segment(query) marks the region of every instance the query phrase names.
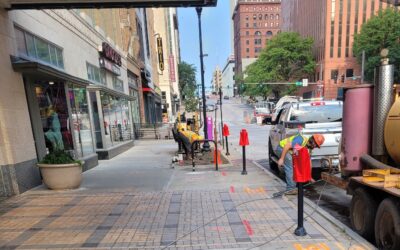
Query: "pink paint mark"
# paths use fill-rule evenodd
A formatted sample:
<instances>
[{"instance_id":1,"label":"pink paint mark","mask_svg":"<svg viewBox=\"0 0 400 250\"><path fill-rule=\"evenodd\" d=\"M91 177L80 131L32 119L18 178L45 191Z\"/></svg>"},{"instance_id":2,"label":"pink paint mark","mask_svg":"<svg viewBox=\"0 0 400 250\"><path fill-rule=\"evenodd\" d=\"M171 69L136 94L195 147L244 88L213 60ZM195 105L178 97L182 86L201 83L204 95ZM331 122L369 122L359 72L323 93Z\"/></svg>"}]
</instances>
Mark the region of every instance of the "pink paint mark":
<instances>
[{"instance_id":1,"label":"pink paint mark","mask_svg":"<svg viewBox=\"0 0 400 250\"><path fill-rule=\"evenodd\" d=\"M246 230L248 235L250 236L253 235L253 230L250 224L247 220L243 220L242 222L245 227Z\"/></svg>"},{"instance_id":2,"label":"pink paint mark","mask_svg":"<svg viewBox=\"0 0 400 250\"><path fill-rule=\"evenodd\" d=\"M215 231L219 231L218 232L223 230L223 228L218 226L216 227L212 227L211 230Z\"/></svg>"},{"instance_id":3,"label":"pink paint mark","mask_svg":"<svg viewBox=\"0 0 400 250\"><path fill-rule=\"evenodd\" d=\"M222 176L227 176L227 173L223 171L222 173L221 171Z\"/></svg>"},{"instance_id":4,"label":"pink paint mark","mask_svg":"<svg viewBox=\"0 0 400 250\"><path fill-rule=\"evenodd\" d=\"M230 192L233 193L235 192L235 190L234 186L230 186Z\"/></svg>"}]
</instances>

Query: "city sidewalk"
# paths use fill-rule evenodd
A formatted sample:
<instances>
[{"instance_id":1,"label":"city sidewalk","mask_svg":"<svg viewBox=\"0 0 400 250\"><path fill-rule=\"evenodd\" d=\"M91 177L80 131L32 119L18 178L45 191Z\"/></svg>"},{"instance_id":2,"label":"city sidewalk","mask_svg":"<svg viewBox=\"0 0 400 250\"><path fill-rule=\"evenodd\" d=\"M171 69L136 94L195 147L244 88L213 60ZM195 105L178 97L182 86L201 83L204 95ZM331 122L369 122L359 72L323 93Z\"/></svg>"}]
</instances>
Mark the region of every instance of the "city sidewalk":
<instances>
[{"instance_id":1,"label":"city sidewalk","mask_svg":"<svg viewBox=\"0 0 400 250\"><path fill-rule=\"evenodd\" d=\"M50 191L40 187L0 203L0 249L128 249L294 249L298 250L305 249L372 249L373 247L350 230L334 223L323 213L306 204L305 227L308 233L306 237L297 237L293 234L297 221L296 197L270 198L274 193L284 189L283 182L272 175L265 172L250 160L247 164L248 175L241 175L241 159L234 155L231 160L232 164L221 166L217 173L212 166L198 166L195 173L190 166L172 166L171 159L178 146L172 141L139 141L133 148L111 160L101 162L99 166L85 173L81 189L71 191Z\"/></svg>"}]
</instances>

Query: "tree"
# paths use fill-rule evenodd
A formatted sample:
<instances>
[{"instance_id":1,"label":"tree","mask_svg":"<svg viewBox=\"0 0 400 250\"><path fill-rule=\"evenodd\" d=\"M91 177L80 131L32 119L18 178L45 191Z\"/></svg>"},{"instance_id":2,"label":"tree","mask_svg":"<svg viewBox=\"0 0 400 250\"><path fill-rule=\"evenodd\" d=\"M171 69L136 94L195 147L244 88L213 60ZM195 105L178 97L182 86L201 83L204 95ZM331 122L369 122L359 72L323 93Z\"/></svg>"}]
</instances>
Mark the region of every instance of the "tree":
<instances>
[{"instance_id":1,"label":"tree","mask_svg":"<svg viewBox=\"0 0 400 250\"><path fill-rule=\"evenodd\" d=\"M247 67L244 73L247 75L244 80L245 83L279 82L294 82L311 76L314 72L316 65L312 55L313 40L310 38L302 38L298 33L292 32L283 32L271 39L256 61ZM245 92L256 93L260 96L265 97L272 93L277 97L295 92L296 86L278 85L254 85L246 84Z\"/></svg>"},{"instance_id":2,"label":"tree","mask_svg":"<svg viewBox=\"0 0 400 250\"><path fill-rule=\"evenodd\" d=\"M192 112L197 110L198 105L198 101L196 97L196 68L191 64L185 63L187 62L182 61L178 66L179 82L179 90L181 94L182 100L184 101L185 109L188 112Z\"/></svg>"},{"instance_id":3,"label":"tree","mask_svg":"<svg viewBox=\"0 0 400 250\"><path fill-rule=\"evenodd\" d=\"M389 54L388 56L390 63L395 64L395 81L399 82L400 78L399 67L400 69L400 13L392 7L379 12L378 15L373 17L363 24L360 33L355 35L353 46L353 53L361 64L362 52L365 51L365 80L372 82L374 78L374 69L380 65L380 51L385 48L389 50Z\"/></svg>"}]
</instances>

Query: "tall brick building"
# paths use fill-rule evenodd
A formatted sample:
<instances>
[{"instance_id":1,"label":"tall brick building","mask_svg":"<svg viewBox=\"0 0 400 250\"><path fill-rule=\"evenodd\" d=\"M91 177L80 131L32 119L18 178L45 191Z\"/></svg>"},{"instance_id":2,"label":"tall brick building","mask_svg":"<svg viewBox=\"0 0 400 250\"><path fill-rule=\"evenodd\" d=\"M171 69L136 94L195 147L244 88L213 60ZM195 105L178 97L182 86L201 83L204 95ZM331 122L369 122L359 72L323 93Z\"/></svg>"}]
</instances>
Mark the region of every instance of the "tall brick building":
<instances>
[{"instance_id":1,"label":"tall brick building","mask_svg":"<svg viewBox=\"0 0 400 250\"><path fill-rule=\"evenodd\" d=\"M236 67L235 68L235 75L240 75L248 65L252 63L256 60L263 48L265 47L269 40L279 32L281 28L281 0L238 0L232 16L234 27L234 50Z\"/></svg>"},{"instance_id":2,"label":"tall brick building","mask_svg":"<svg viewBox=\"0 0 400 250\"><path fill-rule=\"evenodd\" d=\"M354 34L360 32L362 24L381 9L385 9L388 5L386 1L374 0L282 0L282 31L294 31L299 33L304 37L312 37L314 41L313 53L318 65L314 79L309 79L312 81L320 81L320 86L313 85L307 88L303 89L305 96L316 96L318 92L322 92L323 96L327 98L336 98L338 95L338 89L344 85L359 84L360 82L361 68L353 54L352 50L354 38Z\"/></svg>"}]
</instances>

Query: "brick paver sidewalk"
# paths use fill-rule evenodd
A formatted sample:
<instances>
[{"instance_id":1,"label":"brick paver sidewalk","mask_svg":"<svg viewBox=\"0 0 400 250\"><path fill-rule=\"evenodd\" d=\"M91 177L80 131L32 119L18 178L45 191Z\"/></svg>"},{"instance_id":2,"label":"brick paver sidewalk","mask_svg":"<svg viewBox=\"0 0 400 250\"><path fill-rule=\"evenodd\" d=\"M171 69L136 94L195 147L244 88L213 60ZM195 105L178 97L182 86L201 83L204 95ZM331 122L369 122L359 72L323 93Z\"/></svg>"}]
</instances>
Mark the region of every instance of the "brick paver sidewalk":
<instances>
[{"instance_id":1,"label":"brick paver sidewalk","mask_svg":"<svg viewBox=\"0 0 400 250\"><path fill-rule=\"evenodd\" d=\"M259 246L259 249L319 249L323 250L334 249L370 249L370 245L358 237L351 236L316 212L310 207L306 206L306 216L312 214L306 220L305 225L308 235L304 237L297 237L293 234L297 220L296 197L282 197L271 199L272 194L283 189L281 183L249 162L248 167L249 175L243 177L240 173L240 165L234 162L234 166L222 166L219 172L215 172L211 166L198 167L196 172L191 172L191 167L175 167L169 184L161 192L146 192L133 189L129 190L108 192L96 190L81 190L60 192L44 191L31 191L0 203L0 249L108 249L112 248L117 249L231 249L235 248L248 249ZM211 221L207 226L201 226Z\"/></svg>"}]
</instances>

